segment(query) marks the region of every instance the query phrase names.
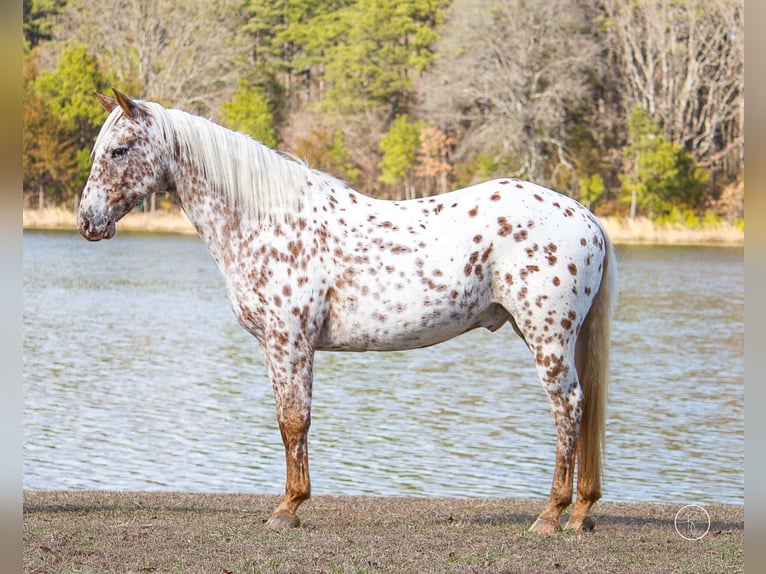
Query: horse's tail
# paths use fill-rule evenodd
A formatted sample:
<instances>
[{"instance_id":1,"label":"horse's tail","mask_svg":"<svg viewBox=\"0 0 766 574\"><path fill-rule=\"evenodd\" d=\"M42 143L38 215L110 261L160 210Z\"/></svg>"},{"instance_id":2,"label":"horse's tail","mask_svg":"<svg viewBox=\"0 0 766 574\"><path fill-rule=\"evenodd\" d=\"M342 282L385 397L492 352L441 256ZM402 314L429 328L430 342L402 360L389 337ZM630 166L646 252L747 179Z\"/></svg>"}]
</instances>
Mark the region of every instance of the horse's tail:
<instances>
[{"instance_id":1,"label":"horse's tail","mask_svg":"<svg viewBox=\"0 0 766 574\"><path fill-rule=\"evenodd\" d=\"M596 498L600 497L600 483L602 463L602 449L605 445L605 429L610 359L610 326L614 304L616 300L617 278L616 259L613 246L606 232L602 226L602 233L605 244L605 253L601 283L588 314L581 328L576 345L575 359L578 376L584 395L584 405L578 442L578 481L585 479L593 484L598 492Z\"/></svg>"}]
</instances>

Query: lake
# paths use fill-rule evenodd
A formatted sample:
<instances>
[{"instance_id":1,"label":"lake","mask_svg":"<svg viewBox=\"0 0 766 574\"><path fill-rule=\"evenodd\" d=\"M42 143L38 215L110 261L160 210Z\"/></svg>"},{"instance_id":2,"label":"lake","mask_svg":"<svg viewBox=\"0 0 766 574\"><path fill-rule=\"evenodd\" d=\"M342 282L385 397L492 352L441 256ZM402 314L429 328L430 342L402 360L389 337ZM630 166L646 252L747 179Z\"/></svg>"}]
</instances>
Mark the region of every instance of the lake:
<instances>
[{"instance_id":1,"label":"lake","mask_svg":"<svg viewBox=\"0 0 766 574\"><path fill-rule=\"evenodd\" d=\"M223 280L197 236L119 233L114 240L91 244L72 232L28 232L24 232L23 310L23 486L27 489L163 490L205 492L281 493L284 485L284 457L271 388L254 339L239 327L229 306ZM493 335L481 329L428 349L382 353L318 353L315 363L314 401L310 444L313 493L466 497L547 497L554 465L555 432L547 401L526 347L508 324ZM744 503L744 248L639 246L618 246L620 296L613 329L613 364L603 490L605 500L686 503Z\"/></svg>"}]
</instances>

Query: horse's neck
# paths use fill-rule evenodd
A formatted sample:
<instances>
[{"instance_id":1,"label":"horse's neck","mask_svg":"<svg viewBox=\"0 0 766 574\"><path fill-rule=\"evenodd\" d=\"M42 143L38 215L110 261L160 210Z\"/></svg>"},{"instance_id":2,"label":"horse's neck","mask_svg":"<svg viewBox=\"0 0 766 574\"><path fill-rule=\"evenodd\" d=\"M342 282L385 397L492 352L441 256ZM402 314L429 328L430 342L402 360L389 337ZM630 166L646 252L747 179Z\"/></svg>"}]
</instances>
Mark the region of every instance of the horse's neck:
<instances>
[{"instance_id":1,"label":"horse's neck","mask_svg":"<svg viewBox=\"0 0 766 574\"><path fill-rule=\"evenodd\" d=\"M300 209L315 173L246 136L226 129L201 118L179 112L172 115L167 139L172 142L173 183L179 200L198 229L220 221L222 216L234 215L234 208L259 220L270 219L278 214L292 215Z\"/></svg>"},{"instance_id":2,"label":"horse's neck","mask_svg":"<svg viewBox=\"0 0 766 574\"><path fill-rule=\"evenodd\" d=\"M247 238L251 242L262 243L273 243L275 226L269 224L282 219L272 219L270 214L257 214L240 207L233 206L227 196L202 177L199 170L192 166L177 166L173 194L213 257L221 268L234 261L241 255L238 251L242 238Z\"/></svg>"},{"instance_id":3,"label":"horse's neck","mask_svg":"<svg viewBox=\"0 0 766 574\"><path fill-rule=\"evenodd\" d=\"M222 246L233 231L232 226L240 224L241 217L220 192L215 189L212 183L203 179L198 170L190 166L180 166L177 170L174 184L173 195L196 230L215 258L218 259Z\"/></svg>"}]
</instances>

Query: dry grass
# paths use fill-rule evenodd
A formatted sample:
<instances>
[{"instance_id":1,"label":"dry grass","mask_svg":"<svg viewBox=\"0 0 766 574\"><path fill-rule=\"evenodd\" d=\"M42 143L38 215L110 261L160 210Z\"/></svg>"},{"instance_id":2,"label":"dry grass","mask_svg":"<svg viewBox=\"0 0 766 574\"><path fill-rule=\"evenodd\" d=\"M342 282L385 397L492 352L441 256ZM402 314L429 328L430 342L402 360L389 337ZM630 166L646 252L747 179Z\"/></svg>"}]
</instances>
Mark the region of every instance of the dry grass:
<instances>
[{"instance_id":1,"label":"dry grass","mask_svg":"<svg viewBox=\"0 0 766 574\"><path fill-rule=\"evenodd\" d=\"M674 530L673 519L681 505L599 503L596 508L597 530L588 534L565 532L550 537L526 532L544 502L512 499L470 500L318 496L302 506L303 526L284 532L269 532L262 525L278 499L274 496L159 493L68 492L24 492L23 562L25 572L138 573L355 573L400 572L438 573L499 572L613 572L617 573L674 572L741 572L744 568L744 507L720 504L706 507L713 521L710 533L699 541L684 540Z\"/></svg>"},{"instance_id":2,"label":"dry grass","mask_svg":"<svg viewBox=\"0 0 766 574\"><path fill-rule=\"evenodd\" d=\"M679 225L658 225L646 218L637 218L633 221L626 219L611 217L606 217L601 220L614 244L642 244L692 245L707 244L740 246L744 244L744 232L733 225L724 223L711 227L690 228Z\"/></svg>"},{"instance_id":3,"label":"dry grass","mask_svg":"<svg viewBox=\"0 0 766 574\"><path fill-rule=\"evenodd\" d=\"M718 226L693 229L677 225L660 226L645 218L638 218L634 221L606 216L602 220L612 240L618 244L646 243L651 244L699 244L744 245L744 232L731 224L722 224ZM118 230L195 234L195 230L184 214L179 210L167 211L159 210L153 213L131 212L118 223ZM41 210L24 209L23 214L23 225L25 229L64 229L75 230L75 216L71 211L60 208L50 208Z\"/></svg>"},{"instance_id":4,"label":"dry grass","mask_svg":"<svg viewBox=\"0 0 766 574\"><path fill-rule=\"evenodd\" d=\"M167 211L159 210L152 213L133 211L124 217L118 224L118 231L134 231L196 234L195 229L183 213L179 210ZM61 208L48 208L40 210L23 209L23 229L76 230L76 216L72 211Z\"/></svg>"}]
</instances>

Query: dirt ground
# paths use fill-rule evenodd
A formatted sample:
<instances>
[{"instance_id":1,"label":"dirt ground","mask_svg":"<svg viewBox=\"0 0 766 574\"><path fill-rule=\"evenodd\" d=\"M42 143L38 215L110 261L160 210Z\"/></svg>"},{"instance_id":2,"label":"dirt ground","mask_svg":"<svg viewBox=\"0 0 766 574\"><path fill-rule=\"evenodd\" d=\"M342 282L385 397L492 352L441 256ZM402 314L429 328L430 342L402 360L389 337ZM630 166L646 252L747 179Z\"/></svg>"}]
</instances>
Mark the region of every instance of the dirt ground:
<instances>
[{"instance_id":1,"label":"dirt ground","mask_svg":"<svg viewBox=\"0 0 766 574\"><path fill-rule=\"evenodd\" d=\"M675 529L675 518L682 505L600 503L595 507L596 531L587 534L564 532L550 536L526 532L545 502L541 500L384 498L341 496L316 496L301 507L302 527L282 532L267 531L263 525L277 501L277 496L167 493L61 492L25 492L23 500L23 572L68 573L322 573L341 574L386 572L449 573L487 572L491 573L594 572L634 573L661 572L717 573L740 572L744 569L744 506L729 505L704 506L711 519L709 531L700 540L684 540Z\"/></svg>"}]
</instances>

